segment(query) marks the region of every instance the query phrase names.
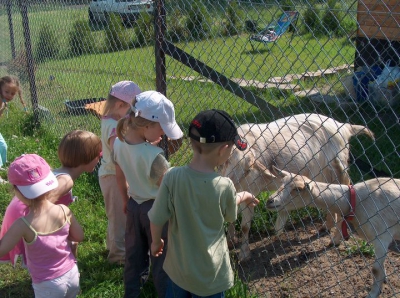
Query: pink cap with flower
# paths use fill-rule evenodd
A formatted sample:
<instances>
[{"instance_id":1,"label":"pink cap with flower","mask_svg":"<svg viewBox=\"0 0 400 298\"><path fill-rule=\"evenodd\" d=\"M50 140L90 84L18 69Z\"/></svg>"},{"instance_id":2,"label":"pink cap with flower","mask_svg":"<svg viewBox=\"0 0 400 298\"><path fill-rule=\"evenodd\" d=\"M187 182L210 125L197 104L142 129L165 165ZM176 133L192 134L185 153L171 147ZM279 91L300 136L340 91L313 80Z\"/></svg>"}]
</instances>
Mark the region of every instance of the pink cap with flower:
<instances>
[{"instance_id":1,"label":"pink cap with flower","mask_svg":"<svg viewBox=\"0 0 400 298\"><path fill-rule=\"evenodd\" d=\"M120 81L111 87L110 94L111 95L121 100L130 104L132 104L132 100L140 93L141 93L141 90L134 82L130 81Z\"/></svg>"},{"instance_id":2,"label":"pink cap with flower","mask_svg":"<svg viewBox=\"0 0 400 298\"><path fill-rule=\"evenodd\" d=\"M41 157L35 154L23 154L15 159L10 165L8 171L8 179L11 185L15 185L22 194L22 195L28 199L34 199L58 187L58 181L47 162Z\"/></svg>"}]
</instances>

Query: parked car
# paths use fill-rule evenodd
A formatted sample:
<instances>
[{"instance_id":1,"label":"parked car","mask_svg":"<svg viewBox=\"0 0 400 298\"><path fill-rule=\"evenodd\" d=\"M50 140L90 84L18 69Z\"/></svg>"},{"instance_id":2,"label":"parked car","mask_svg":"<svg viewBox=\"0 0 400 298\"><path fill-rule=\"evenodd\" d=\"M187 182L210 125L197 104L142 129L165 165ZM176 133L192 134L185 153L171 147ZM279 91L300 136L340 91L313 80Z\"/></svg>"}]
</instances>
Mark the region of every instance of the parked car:
<instances>
[{"instance_id":1,"label":"parked car","mask_svg":"<svg viewBox=\"0 0 400 298\"><path fill-rule=\"evenodd\" d=\"M149 13L153 13L154 9L154 4L153 0L91 0L88 11L89 17L89 22L93 25L99 23L107 23L109 19L109 15L112 13L119 15L124 24L131 24L136 20L140 13L146 12Z\"/></svg>"}]
</instances>

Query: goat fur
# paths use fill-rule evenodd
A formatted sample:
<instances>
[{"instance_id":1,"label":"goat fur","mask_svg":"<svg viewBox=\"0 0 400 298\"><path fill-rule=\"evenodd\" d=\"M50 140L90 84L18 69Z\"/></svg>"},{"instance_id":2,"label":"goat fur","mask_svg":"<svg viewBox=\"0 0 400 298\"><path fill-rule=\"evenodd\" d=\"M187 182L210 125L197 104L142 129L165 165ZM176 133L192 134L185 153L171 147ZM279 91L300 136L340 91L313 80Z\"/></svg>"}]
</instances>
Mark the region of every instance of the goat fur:
<instances>
[{"instance_id":1,"label":"goat fur","mask_svg":"<svg viewBox=\"0 0 400 298\"><path fill-rule=\"evenodd\" d=\"M356 204L354 212L355 216L350 222L357 234L363 239L372 244L375 250L375 261L372 267L374 281L368 297L374 298L379 296L383 282L386 278L384 264L389 246L393 239L400 240L400 179L384 178L377 178L355 184ZM308 206L318 207L330 213L338 214L337 230L335 229L331 244L338 245L342 239L341 226L343 219L351 210L349 189L348 185L337 185L313 181L304 176L294 174L284 171L280 171L281 185L276 193L271 195L267 203L267 209L288 213L293 210ZM279 225L276 229L282 228Z\"/></svg>"},{"instance_id":2,"label":"goat fur","mask_svg":"<svg viewBox=\"0 0 400 298\"><path fill-rule=\"evenodd\" d=\"M234 149L229 159L220 169L221 174L230 177L238 191L249 191L256 196L263 191L275 191L280 182L268 169L273 165L291 172L303 174L317 181L347 184L351 181L347 172L349 156L349 149L348 142L351 137L360 134L366 134L373 139L373 133L365 126L341 123L331 118L318 114L298 114L268 123L260 124L244 124L238 127L239 134L246 139L249 145L245 151ZM242 232L242 242L239 254L239 262L249 259L251 254L248 242L248 237L251 223L254 213L254 208L242 205L238 209L242 214L241 228ZM228 238L231 243L237 242L234 225L228 226ZM327 228L333 227L334 219L327 215ZM254 166L256 161L264 165L264 169ZM284 214L278 214L277 221L283 221Z\"/></svg>"}]
</instances>

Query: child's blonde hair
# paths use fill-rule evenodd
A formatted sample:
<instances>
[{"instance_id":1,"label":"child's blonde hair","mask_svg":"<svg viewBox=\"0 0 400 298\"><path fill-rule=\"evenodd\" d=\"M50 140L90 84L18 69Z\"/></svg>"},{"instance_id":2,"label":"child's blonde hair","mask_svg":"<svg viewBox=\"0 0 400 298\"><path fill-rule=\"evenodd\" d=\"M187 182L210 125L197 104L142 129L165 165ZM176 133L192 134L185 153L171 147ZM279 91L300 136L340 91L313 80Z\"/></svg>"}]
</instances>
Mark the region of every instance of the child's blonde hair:
<instances>
[{"instance_id":1,"label":"child's blonde hair","mask_svg":"<svg viewBox=\"0 0 400 298\"><path fill-rule=\"evenodd\" d=\"M136 99L135 98L132 102L131 107L128 111L126 115L121 119L118 122L116 130L117 136L122 142L124 142L125 136L128 129L136 129L145 127L153 124L157 122L149 120L139 116L135 116L135 113L132 108L136 103Z\"/></svg>"},{"instance_id":2,"label":"child's blonde hair","mask_svg":"<svg viewBox=\"0 0 400 298\"><path fill-rule=\"evenodd\" d=\"M101 140L98 136L91 132L82 130L73 130L65 135L61 141L58 148L58 156L60 161L63 166L73 168L83 165L88 164L101 154L102 148Z\"/></svg>"},{"instance_id":3,"label":"child's blonde hair","mask_svg":"<svg viewBox=\"0 0 400 298\"><path fill-rule=\"evenodd\" d=\"M115 108L118 103L122 102L126 103L125 102L114 96L110 94L109 94L106 100L102 111L102 115L107 115L114 114L112 113L116 110ZM127 102L126 104L128 104Z\"/></svg>"}]
</instances>

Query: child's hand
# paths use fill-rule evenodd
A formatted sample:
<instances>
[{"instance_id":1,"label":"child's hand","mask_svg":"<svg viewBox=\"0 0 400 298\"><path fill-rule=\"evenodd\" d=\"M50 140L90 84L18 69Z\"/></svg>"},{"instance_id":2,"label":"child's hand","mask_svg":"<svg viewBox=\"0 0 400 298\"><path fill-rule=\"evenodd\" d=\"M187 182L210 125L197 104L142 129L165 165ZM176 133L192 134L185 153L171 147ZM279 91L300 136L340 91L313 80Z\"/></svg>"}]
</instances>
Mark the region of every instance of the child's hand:
<instances>
[{"instance_id":1,"label":"child's hand","mask_svg":"<svg viewBox=\"0 0 400 298\"><path fill-rule=\"evenodd\" d=\"M156 257L159 257L163 252L164 242L161 238L159 242L152 242L151 247L151 254Z\"/></svg>"},{"instance_id":2,"label":"child's hand","mask_svg":"<svg viewBox=\"0 0 400 298\"><path fill-rule=\"evenodd\" d=\"M246 191L238 193L237 194L237 204L244 203L249 206L255 206L259 204L259 200L252 194Z\"/></svg>"}]
</instances>

